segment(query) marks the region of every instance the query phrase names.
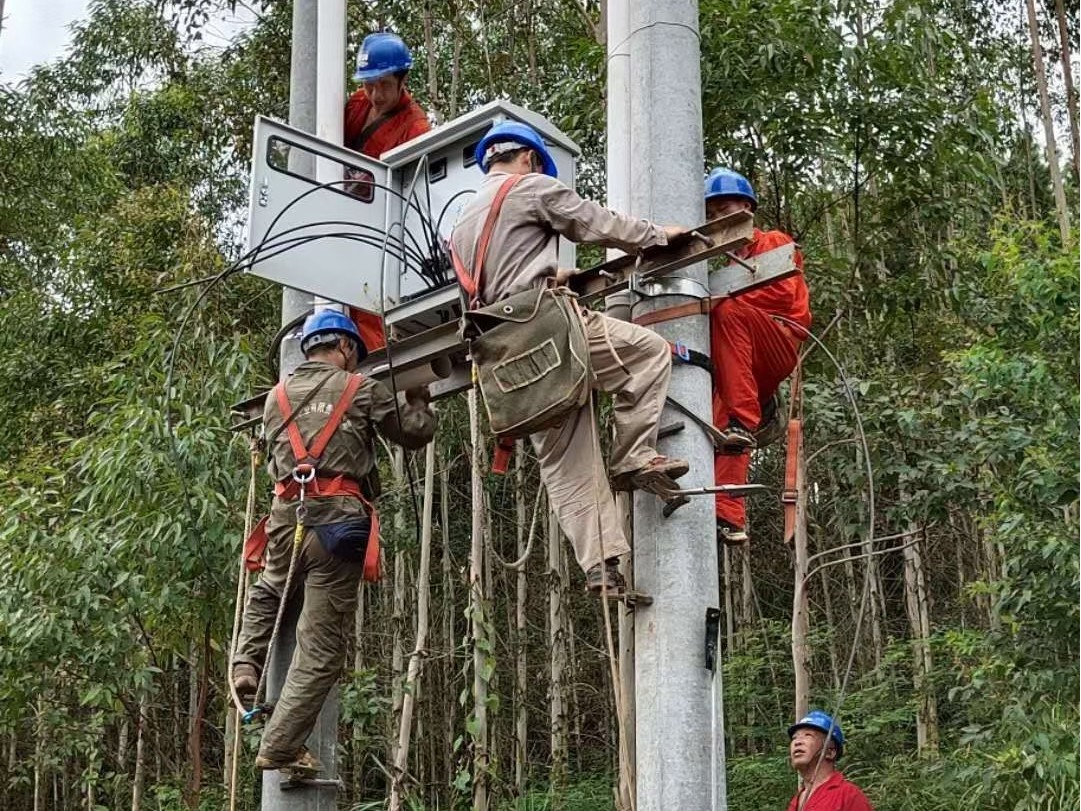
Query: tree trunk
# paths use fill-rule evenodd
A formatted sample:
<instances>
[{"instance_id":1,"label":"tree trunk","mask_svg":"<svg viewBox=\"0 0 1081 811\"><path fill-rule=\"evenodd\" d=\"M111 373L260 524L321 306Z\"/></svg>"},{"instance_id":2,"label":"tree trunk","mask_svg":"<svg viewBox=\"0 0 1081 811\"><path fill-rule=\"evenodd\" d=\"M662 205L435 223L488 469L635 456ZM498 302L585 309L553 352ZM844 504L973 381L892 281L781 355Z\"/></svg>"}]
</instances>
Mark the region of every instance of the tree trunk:
<instances>
[{"instance_id":1,"label":"tree trunk","mask_svg":"<svg viewBox=\"0 0 1081 811\"><path fill-rule=\"evenodd\" d=\"M1031 44L1034 71L1037 84L1041 113L1045 134L1045 146L1047 159L1054 195L1061 237L1064 245L1068 242L1070 231L1069 218L1057 152L1052 114L1049 97L1038 22L1034 0L1026 0L1026 5Z\"/></svg>"},{"instance_id":2,"label":"tree trunk","mask_svg":"<svg viewBox=\"0 0 1081 811\"><path fill-rule=\"evenodd\" d=\"M1055 0L1055 9L1059 32L1060 46L1060 57L1063 74L1071 136L1072 154L1072 166L1075 179L1077 179L1081 170L1081 135L1079 135L1079 124L1078 99L1075 88L1072 74L1070 41L1063 0Z\"/></svg>"},{"instance_id":3,"label":"tree trunk","mask_svg":"<svg viewBox=\"0 0 1081 811\"><path fill-rule=\"evenodd\" d=\"M141 805L143 796L146 773L146 736L147 718L149 710L149 696L146 692L140 696L136 729L135 769L133 779L131 811L141 811Z\"/></svg>"},{"instance_id":4,"label":"tree trunk","mask_svg":"<svg viewBox=\"0 0 1081 811\"><path fill-rule=\"evenodd\" d=\"M472 635L473 669L473 811L488 811L488 769L489 763L487 714L490 641L487 636L483 584L485 543L483 535L485 526L484 517L483 454L484 446L480 429L476 388L468 392L471 446L472 536L470 563L470 611Z\"/></svg>"},{"instance_id":5,"label":"tree trunk","mask_svg":"<svg viewBox=\"0 0 1081 811\"><path fill-rule=\"evenodd\" d=\"M432 1L428 0L424 5L423 18L423 25L426 57L429 101L428 109L435 114L436 124L440 123L442 106L439 98L438 75L438 63L433 33L433 24Z\"/></svg>"},{"instance_id":6,"label":"tree trunk","mask_svg":"<svg viewBox=\"0 0 1081 811\"><path fill-rule=\"evenodd\" d=\"M45 768L44 759L46 730L44 719L44 700L38 700L35 723L34 771L33 778L33 811L45 811Z\"/></svg>"},{"instance_id":7,"label":"tree trunk","mask_svg":"<svg viewBox=\"0 0 1081 811\"><path fill-rule=\"evenodd\" d=\"M937 704L931 682L932 670L929 609L922 558L918 544L911 543L910 538L905 541L903 552L904 558L905 603L912 636L914 661L914 686L918 701L917 722L917 737L918 753L922 758L937 755L939 738L937 716ZM915 533L917 528L910 526L909 531Z\"/></svg>"},{"instance_id":8,"label":"tree trunk","mask_svg":"<svg viewBox=\"0 0 1081 811\"><path fill-rule=\"evenodd\" d=\"M190 667L190 679L196 686L196 699L194 712L189 725L188 754L191 770L188 791L188 806L193 809L198 807L203 774L202 751L202 734L209 691L209 670L211 643L211 628L209 622L204 626L202 653L194 657Z\"/></svg>"},{"instance_id":9,"label":"tree trunk","mask_svg":"<svg viewBox=\"0 0 1081 811\"><path fill-rule=\"evenodd\" d=\"M806 473L806 463L801 447L797 451L798 464L796 475L796 488L797 492L794 537L795 569L791 634L794 677L794 718L803 718L809 707L810 682L809 609L807 592L808 586L808 547Z\"/></svg>"},{"instance_id":10,"label":"tree trunk","mask_svg":"<svg viewBox=\"0 0 1081 811\"><path fill-rule=\"evenodd\" d=\"M392 680L392 729L400 727L403 702L403 682L405 674L404 630L405 618L406 588L406 553L399 542L394 555L394 585L392 603L392 654L391 658ZM404 449L395 447L392 464L396 485L404 491L407 486L407 475ZM405 512L403 508L395 511L394 522L396 536L400 539L404 537L407 530ZM388 763L392 764L397 762L397 738L392 731L388 738Z\"/></svg>"},{"instance_id":11,"label":"tree trunk","mask_svg":"<svg viewBox=\"0 0 1081 811\"><path fill-rule=\"evenodd\" d=\"M417 623L414 649L410 657L404 692L390 800L390 811L399 811L401 804L402 783L407 773L413 712L423 659L427 654L427 644L429 629L430 569L432 530L432 518L434 499L435 441L427 445L425 459L425 470L421 538L420 562L417 580Z\"/></svg>"},{"instance_id":12,"label":"tree trunk","mask_svg":"<svg viewBox=\"0 0 1081 811\"><path fill-rule=\"evenodd\" d=\"M528 681L526 633L528 586L524 557L526 552L528 526L529 519L525 483L525 448L522 442L518 441L516 451L516 504L517 532L516 555L522 562L521 568L516 572L515 631L516 655L516 678L515 691L516 703L514 760L515 768L514 797L519 798L525 795L527 772L526 760L528 739Z\"/></svg>"},{"instance_id":13,"label":"tree trunk","mask_svg":"<svg viewBox=\"0 0 1081 811\"><path fill-rule=\"evenodd\" d=\"M723 565L723 581L725 610L726 650L726 655L732 655L735 651L735 618L734 613L735 609L733 596L734 580L732 573L732 568L734 564L732 550L727 544L722 544L721 550Z\"/></svg>"},{"instance_id":14,"label":"tree trunk","mask_svg":"<svg viewBox=\"0 0 1081 811\"><path fill-rule=\"evenodd\" d=\"M619 749L619 789L618 798L620 811L629 811L636 808L636 755L635 648L634 642L635 626L635 612L628 610L618 610L618 638L619 642L618 661L619 682L617 688L620 692L624 720L622 725L623 744ZM624 528L626 536L633 546L633 527L630 494L621 492L616 494L617 507L624 520ZM633 555L625 555L621 561L621 571L627 583L633 585Z\"/></svg>"},{"instance_id":15,"label":"tree trunk","mask_svg":"<svg viewBox=\"0 0 1081 811\"><path fill-rule=\"evenodd\" d=\"M566 778L567 756L567 740L564 689L566 662L566 641L563 621L564 613L564 594L561 574L562 538L554 511L549 510L547 531L548 551L550 676L549 693L551 756L551 808L557 809L562 807L562 795Z\"/></svg>"},{"instance_id":16,"label":"tree trunk","mask_svg":"<svg viewBox=\"0 0 1081 811\"><path fill-rule=\"evenodd\" d=\"M442 549L441 554L441 570L443 590L443 642L446 652L456 652L458 642L455 630L455 620L457 609L455 599L455 573L450 554L450 517L449 470L445 461L440 474L440 504ZM443 659L442 676L444 696L449 698L443 720L444 783L451 786L455 777L455 764L456 712L458 691L455 687L455 661L453 656L448 656Z\"/></svg>"}]
</instances>

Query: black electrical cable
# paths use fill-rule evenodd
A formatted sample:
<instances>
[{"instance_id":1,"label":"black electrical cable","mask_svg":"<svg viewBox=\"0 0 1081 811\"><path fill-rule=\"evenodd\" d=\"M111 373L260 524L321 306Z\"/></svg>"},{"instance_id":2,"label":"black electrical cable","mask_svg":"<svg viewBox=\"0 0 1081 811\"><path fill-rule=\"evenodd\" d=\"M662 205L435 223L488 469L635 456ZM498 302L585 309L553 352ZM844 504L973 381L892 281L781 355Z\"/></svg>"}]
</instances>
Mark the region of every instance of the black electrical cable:
<instances>
[{"instance_id":1,"label":"black electrical cable","mask_svg":"<svg viewBox=\"0 0 1081 811\"><path fill-rule=\"evenodd\" d=\"M317 184L296 196L279 211L264 232L263 239L259 242L260 246L269 239L272 231L284 214L306 197L322 189L327 189L340 185L362 183L374 188L378 188L399 198L403 203L403 222L407 215L411 204L409 197L388 186L371 181L359 181L355 179L329 181ZM419 203L414 203L413 207L422 224L426 222L425 216L420 208Z\"/></svg>"},{"instance_id":2,"label":"black electrical cable","mask_svg":"<svg viewBox=\"0 0 1081 811\"><path fill-rule=\"evenodd\" d=\"M467 194L476 194L477 189L465 189L454 194L446 203L443 207L436 222L437 235L440 231L443 219L453 202L458 198Z\"/></svg>"}]
</instances>

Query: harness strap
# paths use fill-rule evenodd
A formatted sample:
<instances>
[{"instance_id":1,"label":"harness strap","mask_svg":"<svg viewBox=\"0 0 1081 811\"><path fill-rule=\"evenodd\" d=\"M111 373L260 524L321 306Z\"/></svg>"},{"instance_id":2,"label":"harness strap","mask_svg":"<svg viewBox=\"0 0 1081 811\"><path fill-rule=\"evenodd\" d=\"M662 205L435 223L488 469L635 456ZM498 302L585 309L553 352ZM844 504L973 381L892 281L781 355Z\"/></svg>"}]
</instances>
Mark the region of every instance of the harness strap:
<instances>
[{"instance_id":1,"label":"harness strap","mask_svg":"<svg viewBox=\"0 0 1081 811\"><path fill-rule=\"evenodd\" d=\"M525 175L511 175L504 180L497 191L491 204L478 241L472 272L466 269L451 242L451 257L455 272L461 286L468 296L471 308L477 305L484 265L493 231L505 198L516 184L523 179Z\"/></svg>"},{"instance_id":2,"label":"harness strap","mask_svg":"<svg viewBox=\"0 0 1081 811\"><path fill-rule=\"evenodd\" d=\"M685 364L692 365L707 371L712 376L714 369L709 356L697 350L690 349L681 341L671 342L669 341L674 361L677 360Z\"/></svg>"},{"instance_id":3,"label":"harness strap","mask_svg":"<svg viewBox=\"0 0 1081 811\"><path fill-rule=\"evenodd\" d=\"M281 412L287 424L288 437L295 460L299 464L309 461L318 461L330 440L339 427L362 380L361 375L350 375L350 379L334 407L328 420L318 434L310 450L305 444L299 429L293 417L293 410L283 383L279 383L275 388L275 395Z\"/></svg>"},{"instance_id":4,"label":"harness strap","mask_svg":"<svg viewBox=\"0 0 1081 811\"><path fill-rule=\"evenodd\" d=\"M704 298L675 306L652 311L633 318L633 323L644 326L688 316L709 314L713 305L713 298Z\"/></svg>"}]
</instances>

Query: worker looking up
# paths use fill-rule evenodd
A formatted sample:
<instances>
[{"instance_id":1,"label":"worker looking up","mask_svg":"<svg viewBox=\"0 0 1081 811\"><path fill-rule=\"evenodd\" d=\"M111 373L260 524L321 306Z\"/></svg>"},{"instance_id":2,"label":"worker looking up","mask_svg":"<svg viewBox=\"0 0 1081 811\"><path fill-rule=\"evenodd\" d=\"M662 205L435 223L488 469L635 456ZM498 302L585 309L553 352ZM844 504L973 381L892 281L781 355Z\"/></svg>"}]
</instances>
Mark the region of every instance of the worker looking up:
<instances>
[{"instance_id":1,"label":"worker looking up","mask_svg":"<svg viewBox=\"0 0 1081 811\"><path fill-rule=\"evenodd\" d=\"M615 435L611 458L612 486L606 478L592 404L588 401L558 426L530 435L550 502L585 574L587 591L599 595L604 583L610 592L622 593L626 586L618 570L619 558L630 551L611 489L648 488L660 481L675 490L674 480L688 471L687 461L661 456L656 449L657 430L671 375L671 348L663 338L645 328L586 310L581 312L592 374L591 389L613 393ZM522 176L505 196L491 231L486 258L476 292L477 300L490 305L523 291L546 285L564 285L575 271L558 267L557 243L561 236L577 242L633 251L663 244L684 229L658 226L650 222L615 213L581 197L557 179L556 164L538 132L523 123L504 122L492 126L476 147L475 158L486 177L462 213L450 239L458 259L466 267L473 267L480 237L493 202L509 177Z\"/></svg>"},{"instance_id":2,"label":"worker looking up","mask_svg":"<svg viewBox=\"0 0 1081 811\"><path fill-rule=\"evenodd\" d=\"M813 710L788 729L790 763L800 776L801 787L788 806L788 811L873 811L872 807L859 788L847 780L836 768L836 763L843 753L844 737L840 727L828 714L820 710Z\"/></svg>"},{"instance_id":3,"label":"worker looking up","mask_svg":"<svg viewBox=\"0 0 1081 811\"><path fill-rule=\"evenodd\" d=\"M711 309L711 356L714 368L713 424L724 434L724 447L715 457L715 480L717 484L746 484L751 451L756 445L754 433L760 426L763 408L794 369L805 333L773 318L780 315L807 329L811 324L808 289L802 272L802 254L796 249L793 257L799 273L722 300ZM750 183L741 175L727 168L716 168L705 179L705 199L707 219L711 220L741 211L755 212L758 200ZM744 501L718 493L716 504L718 540L734 545L748 542ZM746 260L795 241L779 230L764 231L754 228L752 240L734 254Z\"/></svg>"},{"instance_id":4,"label":"worker looking up","mask_svg":"<svg viewBox=\"0 0 1081 811\"><path fill-rule=\"evenodd\" d=\"M348 148L374 158L431 130L431 125L424 111L414 100L406 88L406 80L413 63L411 52L401 38L392 33L382 32L367 35L358 51L354 79L362 84L347 100L344 119L344 145ZM354 308L350 312L366 345L373 351L385 344L381 320L378 315Z\"/></svg>"},{"instance_id":5,"label":"worker looking up","mask_svg":"<svg viewBox=\"0 0 1081 811\"><path fill-rule=\"evenodd\" d=\"M310 316L304 326L301 344L306 360L268 396L264 414L269 474L276 485L267 531L265 570L249 595L233 665L232 680L240 695L255 695L287 580L290 587L285 599L303 598L296 634L297 644L281 693L266 726L256 763L257 767L311 775L323 767L303 746L314 725L326 696L341 672L361 578L376 579L378 571L378 531L374 510L365 496L375 497L369 482L375 463L375 431L408 449L422 448L434 435L435 421L425 388L410 389L401 405L382 383L353 374L366 350L352 322L341 313L324 309ZM294 563L294 538L300 518L302 534ZM303 495L303 511L297 513Z\"/></svg>"}]
</instances>

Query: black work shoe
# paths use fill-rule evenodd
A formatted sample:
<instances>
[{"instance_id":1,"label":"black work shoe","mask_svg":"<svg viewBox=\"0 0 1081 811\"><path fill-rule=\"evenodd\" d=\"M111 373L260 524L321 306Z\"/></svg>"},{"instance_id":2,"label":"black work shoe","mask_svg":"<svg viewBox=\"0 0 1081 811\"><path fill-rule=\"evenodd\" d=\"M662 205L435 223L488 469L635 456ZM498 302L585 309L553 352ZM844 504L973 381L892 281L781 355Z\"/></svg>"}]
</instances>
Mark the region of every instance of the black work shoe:
<instances>
[{"instance_id":1,"label":"black work shoe","mask_svg":"<svg viewBox=\"0 0 1081 811\"><path fill-rule=\"evenodd\" d=\"M721 430L722 450L726 453L736 454L753 449L757 446L757 442L753 434L736 419L730 418L728 426Z\"/></svg>"},{"instance_id":2,"label":"black work shoe","mask_svg":"<svg viewBox=\"0 0 1081 811\"><path fill-rule=\"evenodd\" d=\"M278 761L260 754L255 759L256 768L264 771L273 770L278 770L293 776L304 777L314 776L323 770L323 766L319 760L308 751L306 747L302 747L293 758L285 761Z\"/></svg>"},{"instance_id":3,"label":"black work shoe","mask_svg":"<svg viewBox=\"0 0 1081 811\"><path fill-rule=\"evenodd\" d=\"M734 525L722 519L717 519L717 537L718 541L729 546L739 546L749 542L749 536L745 529Z\"/></svg>"},{"instance_id":4,"label":"black work shoe","mask_svg":"<svg viewBox=\"0 0 1081 811\"><path fill-rule=\"evenodd\" d=\"M618 559L613 558L607 560L602 564L598 564L590 568L586 573L586 592L595 596L602 596L605 587L609 596L617 597L626 592L626 581L618 569Z\"/></svg>"}]
</instances>

